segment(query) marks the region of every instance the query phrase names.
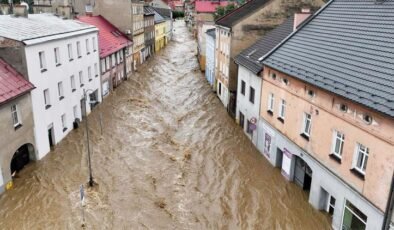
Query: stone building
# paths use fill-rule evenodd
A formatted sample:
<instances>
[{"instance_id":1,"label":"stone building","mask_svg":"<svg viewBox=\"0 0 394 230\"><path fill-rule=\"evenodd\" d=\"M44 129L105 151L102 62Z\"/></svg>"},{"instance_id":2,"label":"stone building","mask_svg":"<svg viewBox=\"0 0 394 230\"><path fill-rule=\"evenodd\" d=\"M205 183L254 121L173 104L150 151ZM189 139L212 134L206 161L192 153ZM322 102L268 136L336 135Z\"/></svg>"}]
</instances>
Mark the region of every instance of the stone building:
<instances>
[{"instance_id":1,"label":"stone building","mask_svg":"<svg viewBox=\"0 0 394 230\"><path fill-rule=\"evenodd\" d=\"M30 95L30 91L34 89L34 86L29 82L10 65L0 58L0 136L0 193L4 192L7 186L12 180L12 175L23 168L29 161L37 159L35 142L34 137L34 129L31 98Z\"/></svg>"},{"instance_id":2,"label":"stone building","mask_svg":"<svg viewBox=\"0 0 394 230\"><path fill-rule=\"evenodd\" d=\"M394 168L394 87L393 83L394 57L393 37L387 35L392 33L394 18L393 1L383 1L376 5L376 0L357 1L333 0L267 55L261 57L263 63L260 116L260 122L263 132L259 133L259 142L267 159L274 165L281 168L282 174L288 179L309 192L309 201L316 209L328 212L332 217L332 228L337 229L381 229L391 218L386 210L392 210L392 204L389 200L393 188L392 179ZM364 9L368 9L367 16Z\"/></svg>"},{"instance_id":3,"label":"stone building","mask_svg":"<svg viewBox=\"0 0 394 230\"><path fill-rule=\"evenodd\" d=\"M36 87L31 93L31 97L34 123L35 148L37 152L37 159L41 159L45 155L73 129L73 122L77 119L81 120L83 114L88 114L95 105L101 101L100 73L99 71L98 32L97 28L74 20L64 20L51 14L25 14L18 17L11 15L0 16L0 57L12 66ZM85 89L87 97L83 98Z\"/></svg>"}]
</instances>

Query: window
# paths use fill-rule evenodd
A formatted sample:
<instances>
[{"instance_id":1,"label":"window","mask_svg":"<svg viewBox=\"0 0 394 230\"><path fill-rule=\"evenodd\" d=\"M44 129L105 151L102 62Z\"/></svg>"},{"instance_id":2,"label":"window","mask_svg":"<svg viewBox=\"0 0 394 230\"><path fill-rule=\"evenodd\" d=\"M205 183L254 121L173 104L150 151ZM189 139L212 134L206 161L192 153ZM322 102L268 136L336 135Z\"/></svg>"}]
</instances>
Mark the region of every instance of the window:
<instances>
[{"instance_id":1,"label":"window","mask_svg":"<svg viewBox=\"0 0 394 230\"><path fill-rule=\"evenodd\" d=\"M78 119L78 108L76 104L74 107L73 105L73 110L74 120L77 119Z\"/></svg>"},{"instance_id":2,"label":"window","mask_svg":"<svg viewBox=\"0 0 394 230\"><path fill-rule=\"evenodd\" d=\"M91 66L89 66L88 69L88 77L89 81L92 81Z\"/></svg>"},{"instance_id":3,"label":"window","mask_svg":"<svg viewBox=\"0 0 394 230\"><path fill-rule=\"evenodd\" d=\"M244 114L241 112L239 112L239 119L240 123L239 123L242 128L244 128Z\"/></svg>"},{"instance_id":4,"label":"window","mask_svg":"<svg viewBox=\"0 0 394 230\"><path fill-rule=\"evenodd\" d=\"M279 121L280 119L283 123L284 119L286 110L286 101L283 99L281 99L281 102L279 108Z\"/></svg>"},{"instance_id":5,"label":"window","mask_svg":"<svg viewBox=\"0 0 394 230\"><path fill-rule=\"evenodd\" d=\"M11 112L14 128L17 128L21 126L21 122L19 116L20 118L19 111L19 110L16 104L15 104L11 106Z\"/></svg>"},{"instance_id":6,"label":"window","mask_svg":"<svg viewBox=\"0 0 394 230\"><path fill-rule=\"evenodd\" d=\"M112 67L115 67L116 63L116 59L115 54L112 54Z\"/></svg>"},{"instance_id":7,"label":"window","mask_svg":"<svg viewBox=\"0 0 394 230\"><path fill-rule=\"evenodd\" d=\"M355 155L356 159L354 167L357 171L363 175L365 174L365 172L367 165L369 153L369 149L363 145L359 143L356 146L356 153Z\"/></svg>"},{"instance_id":8,"label":"window","mask_svg":"<svg viewBox=\"0 0 394 230\"><path fill-rule=\"evenodd\" d=\"M270 75L273 80L277 79L276 78L276 74L271 72Z\"/></svg>"},{"instance_id":9,"label":"window","mask_svg":"<svg viewBox=\"0 0 394 230\"><path fill-rule=\"evenodd\" d=\"M98 65L96 62L94 65L94 71L95 77L98 77Z\"/></svg>"},{"instance_id":10,"label":"window","mask_svg":"<svg viewBox=\"0 0 394 230\"><path fill-rule=\"evenodd\" d=\"M364 122L367 124L371 124L373 120L371 116L367 114L364 114L363 117Z\"/></svg>"},{"instance_id":11,"label":"window","mask_svg":"<svg viewBox=\"0 0 394 230\"><path fill-rule=\"evenodd\" d=\"M245 95L245 88L246 86L244 81L242 79L241 84L241 94L244 95Z\"/></svg>"},{"instance_id":12,"label":"window","mask_svg":"<svg viewBox=\"0 0 394 230\"><path fill-rule=\"evenodd\" d=\"M90 54L90 50L89 39L87 39L85 40L86 46L86 52L88 56Z\"/></svg>"},{"instance_id":13,"label":"window","mask_svg":"<svg viewBox=\"0 0 394 230\"><path fill-rule=\"evenodd\" d=\"M329 195L329 199L328 199L326 211L327 211L332 217L335 209L335 207L336 199L331 195Z\"/></svg>"},{"instance_id":14,"label":"window","mask_svg":"<svg viewBox=\"0 0 394 230\"><path fill-rule=\"evenodd\" d=\"M72 61L73 59L73 55L72 44L68 44L68 51L69 61Z\"/></svg>"},{"instance_id":15,"label":"window","mask_svg":"<svg viewBox=\"0 0 394 230\"><path fill-rule=\"evenodd\" d=\"M315 96L315 92L314 91L309 89L308 91L307 89L307 93L310 97L314 97Z\"/></svg>"},{"instance_id":16,"label":"window","mask_svg":"<svg viewBox=\"0 0 394 230\"><path fill-rule=\"evenodd\" d=\"M93 52L96 52L97 50L96 42L96 38L94 37L92 38Z\"/></svg>"},{"instance_id":17,"label":"window","mask_svg":"<svg viewBox=\"0 0 394 230\"><path fill-rule=\"evenodd\" d=\"M80 86L83 87L84 85L83 73L81 70L79 73Z\"/></svg>"},{"instance_id":18,"label":"window","mask_svg":"<svg viewBox=\"0 0 394 230\"><path fill-rule=\"evenodd\" d=\"M61 117L62 124L63 130L64 133L67 129L67 128L66 113L65 115L64 113Z\"/></svg>"},{"instance_id":19,"label":"window","mask_svg":"<svg viewBox=\"0 0 394 230\"><path fill-rule=\"evenodd\" d=\"M105 60L106 64L106 70L109 70L110 68L110 58L108 55Z\"/></svg>"},{"instance_id":20,"label":"window","mask_svg":"<svg viewBox=\"0 0 394 230\"><path fill-rule=\"evenodd\" d=\"M46 68L46 64L45 55L44 51L40 51L42 52L39 52L39 56L40 66L41 72L45 72L47 70Z\"/></svg>"},{"instance_id":21,"label":"window","mask_svg":"<svg viewBox=\"0 0 394 230\"><path fill-rule=\"evenodd\" d=\"M307 113L304 113L304 119L302 132L302 136L309 140L310 133L311 129L311 115Z\"/></svg>"},{"instance_id":22,"label":"window","mask_svg":"<svg viewBox=\"0 0 394 230\"><path fill-rule=\"evenodd\" d=\"M60 57L59 48L57 47L58 48L54 48L55 62L56 66L60 66L61 65L60 61Z\"/></svg>"},{"instance_id":23,"label":"window","mask_svg":"<svg viewBox=\"0 0 394 230\"><path fill-rule=\"evenodd\" d=\"M254 104L255 98L255 89L252 87L250 87L249 101L253 104Z\"/></svg>"},{"instance_id":24,"label":"window","mask_svg":"<svg viewBox=\"0 0 394 230\"><path fill-rule=\"evenodd\" d=\"M282 82L286 85L290 84L289 83L288 79L284 78L283 77Z\"/></svg>"},{"instance_id":25,"label":"window","mask_svg":"<svg viewBox=\"0 0 394 230\"><path fill-rule=\"evenodd\" d=\"M45 89L44 92L44 98L45 108L47 109L51 107L50 100L50 98L49 89Z\"/></svg>"},{"instance_id":26,"label":"window","mask_svg":"<svg viewBox=\"0 0 394 230\"><path fill-rule=\"evenodd\" d=\"M59 100L60 100L64 99L63 84L64 83L60 82L58 84L58 88Z\"/></svg>"},{"instance_id":27,"label":"window","mask_svg":"<svg viewBox=\"0 0 394 230\"><path fill-rule=\"evenodd\" d=\"M274 98L274 96L271 92L268 97L267 111L271 114L273 114Z\"/></svg>"},{"instance_id":28,"label":"window","mask_svg":"<svg viewBox=\"0 0 394 230\"><path fill-rule=\"evenodd\" d=\"M346 112L348 111L348 106L345 104L340 104L339 109L341 110L339 111Z\"/></svg>"},{"instance_id":29,"label":"window","mask_svg":"<svg viewBox=\"0 0 394 230\"><path fill-rule=\"evenodd\" d=\"M249 134L253 134L253 129L251 129L252 122L251 124L250 120L247 120L247 133Z\"/></svg>"},{"instance_id":30,"label":"window","mask_svg":"<svg viewBox=\"0 0 394 230\"><path fill-rule=\"evenodd\" d=\"M71 84L72 93L73 92L77 91L76 90L76 87L75 78L73 74L70 78Z\"/></svg>"},{"instance_id":31,"label":"window","mask_svg":"<svg viewBox=\"0 0 394 230\"><path fill-rule=\"evenodd\" d=\"M335 130L333 134L333 140L331 153L340 159L341 159L343 150L344 140L344 134L340 132Z\"/></svg>"},{"instance_id":32,"label":"window","mask_svg":"<svg viewBox=\"0 0 394 230\"><path fill-rule=\"evenodd\" d=\"M77 43L77 52L78 58L81 58L81 46L79 40Z\"/></svg>"},{"instance_id":33,"label":"window","mask_svg":"<svg viewBox=\"0 0 394 230\"><path fill-rule=\"evenodd\" d=\"M349 229L366 230L367 216L356 207L350 202L346 200L344 212L343 217L342 228L340 229Z\"/></svg>"}]
</instances>

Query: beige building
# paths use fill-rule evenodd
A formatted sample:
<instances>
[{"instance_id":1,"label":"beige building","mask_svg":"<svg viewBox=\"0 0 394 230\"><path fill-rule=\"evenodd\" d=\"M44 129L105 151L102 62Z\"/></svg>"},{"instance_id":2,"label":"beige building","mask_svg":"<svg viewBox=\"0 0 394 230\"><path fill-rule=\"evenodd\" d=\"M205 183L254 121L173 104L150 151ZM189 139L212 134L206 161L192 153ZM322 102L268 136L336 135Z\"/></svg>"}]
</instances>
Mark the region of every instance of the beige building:
<instances>
[{"instance_id":1,"label":"beige building","mask_svg":"<svg viewBox=\"0 0 394 230\"><path fill-rule=\"evenodd\" d=\"M260 150L272 164L280 168L285 177L309 192L309 202L317 209L328 212L332 217L332 228L337 229L386 229L390 225L391 213L393 206L392 195L393 189L392 180L394 169L394 106L393 63L386 62L394 59L393 47L385 39L394 24L394 12L388 2L376 5L374 0L349 2L345 0L334 0L329 3L270 53L258 59L265 65L262 77L259 135ZM375 22L388 21L377 29L366 33L364 28L375 28ZM364 16L366 6L373 18Z\"/></svg>"},{"instance_id":2,"label":"beige building","mask_svg":"<svg viewBox=\"0 0 394 230\"><path fill-rule=\"evenodd\" d=\"M0 131L1 129L0 138L0 194L12 186L12 175L23 169L24 166L30 162L28 161L37 159L36 156L34 136L34 131L32 107L30 92L34 87L31 83L24 79L22 75L2 59L0 59Z\"/></svg>"},{"instance_id":3,"label":"beige building","mask_svg":"<svg viewBox=\"0 0 394 230\"><path fill-rule=\"evenodd\" d=\"M272 0L252 0L241 6L235 10L220 18L216 22L216 55L215 59L216 63L216 68L215 75L217 80L216 89L218 96L231 115L235 116L237 81L237 66L233 60L240 52L254 43L263 35L274 28L278 25L284 22L286 18L301 10L301 6L314 9L320 7L324 2L319 0L309 1L301 1L297 3L292 1Z\"/></svg>"},{"instance_id":4,"label":"beige building","mask_svg":"<svg viewBox=\"0 0 394 230\"><path fill-rule=\"evenodd\" d=\"M142 64L145 60L144 59L145 42L144 31L144 2L142 1L132 1L131 5L132 5L133 28L132 32L133 40L133 61L134 69L137 70L138 66Z\"/></svg>"}]
</instances>

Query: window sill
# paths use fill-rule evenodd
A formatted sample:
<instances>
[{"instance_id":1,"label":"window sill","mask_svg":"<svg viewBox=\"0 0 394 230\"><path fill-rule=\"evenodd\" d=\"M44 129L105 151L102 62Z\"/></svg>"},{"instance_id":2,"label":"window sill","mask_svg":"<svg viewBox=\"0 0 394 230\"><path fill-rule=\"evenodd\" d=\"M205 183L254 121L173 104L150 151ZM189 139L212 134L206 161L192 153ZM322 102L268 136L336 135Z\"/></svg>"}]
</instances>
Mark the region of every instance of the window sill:
<instances>
[{"instance_id":1,"label":"window sill","mask_svg":"<svg viewBox=\"0 0 394 230\"><path fill-rule=\"evenodd\" d=\"M309 141L310 138L307 134L303 133L299 135L305 139L305 140Z\"/></svg>"},{"instance_id":2,"label":"window sill","mask_svg":"<svg viewBox=\"0 0 394 230\"><path fill-rule=\"evenodd\" d=\"M365 175L355 168L350 169L350 171L356 176L364 181L365 179Z\"/></svg>"},{"instance_id":3,"label":"window sill","mask_svg":"<svg viewBox=\"0 0 394 230\"><path fill-rule=\"evenodd\" d=\"M329 157L333 160L341 164L341 157L340 157L337 155L333 153L332 153L328 155L330 156Z\"/></svg>"},{"instance_id":4,"label":"window sill","mask_svg":"<svg viewBox=\"0 0 394 230\"><path fill-rule=\"evenodd\" d=\"M283 124L284 123L284 119L281 117L277 117L278 120Z\"/></svg>"},{"instance_id":5,"label":"window sill","mask_svg":"<svg viewBox=\"0 0 394 230\"><path fill-rule=\"evenodd\" d=\"M252 104L254 104L254 101L248 101Z\"/></svg>"},{"instance_id":6,"label":"window sill","mask_svg":"<svg viewBox=\"0 0 394 230\"><path fill-rule=\"evenodd\" d=\"M63 128L63 132L65 132L67 129L68 128Z\"/></svg>"},{"instance_id":7,"label":"window sill","mask_svg":"<svg viewBox=\"0 0 394 230\"><path fill-rule=\"evenodd\" d=\"M60 101L64 99L64 96L62 96L60 97L59 98Z\"/></svg>"},{"instance_id":8,"label":"window sill","mask_svg":"<svg viewBox=\"0 0 394 230\"><path fill-rule=\"evenodd\" d=\"M82 56L78 56L78 59L82 58Z\"/></svg>"},{"instance_id":9,"label":"window sill","mask_svg":"<svg viewBox=\"0 0 394 230\"><path fill-rule=\"evenodd\" d=\"M57 67L61 66L61 63L57 63L59 64L56 64L56 68Z\"/></svg>"},{"instance_id":10,"label":"window sill","mask_svg":"<svg viewBox=\"0 0 394 230\"><path fill-rule=\"evenodd\" d=\"M100 76L98 75L98 74L94 76L96 77Z\"/></svg>"},{"instance_id":11,"label":"window sill","mask_svg":"<svg viewBox=\"0 0 394 230\"><path fill-rule=\"evenodd\" d=\"M14 129L17 130L22 127L22 124L18 124L14 126Z\"/></svg>"},{"instance_id":12,"label":"window sill","mask_svg":"<svg viewBox=\"0 0 394 230\"><path fill-rule=\"evenodd\" d=\"M72 58L68 60L70 61L71 62L75 59Z\"/></svg>"},{"instance_id":13,"label":"window sill","mask_svg":"<svg viewBox=\"0 0 394 230\"><path fill-rule=\"evenodd\" d=\"M46 104L45 109L47 109L51 108L51 105L47 105Z\"/></svg>"},{"instance_id":14,"label":"window sill","mask_svg":"<svg viewBox=\"0 0 394 230\"><path fill-rule=\"evenodd\" d=\"M77 89L72 89L72 92L75 92L76 90Z\"/></svg>"},{"instance_id":15,"label":"window sill","mask_svg":"<svg viewBox=\"0 0 394 230\"><path fill-rule=\"evenodd\" d=\"M48 70L44 68L45 69L41 69L41 73L46 72Z\"/></svg>"},{"instance_id":16,"label":"window sill","mask_svg":"<svg viewBox=\"0 0 394 230\"><path fill-rule=\"evenodd\" d=\"M81 84L80 87L83 87L84 85L85 84Z\"/></svg>"},{"instance_id":17,"label":"window sill","mask_svg":"<svg viewBox=\"0 0 394 230\"><path fill-rule=\"evenodd\" d=\"M87 55L90 55L90 52L87 52Z\"/></svg>"},{"instance_id":18,"label":"window sill","mask_svg":"<svg viewBox=\"0 0 394 230\"><path fill-rule=\"evenodd\" d=\"M271 116L273 116L273 111L269 110L267 110L267 113Z\"/></svg>"},{"instance_id":19,"label":"window sill","mask_svg":"<svg viewBox=\"0 0 394 230\"><path fill-rule=\"evenodd\" d=\"M89 82L93 81L91 80L93 79L89 79Z\"/></svg>"}]
</instances>

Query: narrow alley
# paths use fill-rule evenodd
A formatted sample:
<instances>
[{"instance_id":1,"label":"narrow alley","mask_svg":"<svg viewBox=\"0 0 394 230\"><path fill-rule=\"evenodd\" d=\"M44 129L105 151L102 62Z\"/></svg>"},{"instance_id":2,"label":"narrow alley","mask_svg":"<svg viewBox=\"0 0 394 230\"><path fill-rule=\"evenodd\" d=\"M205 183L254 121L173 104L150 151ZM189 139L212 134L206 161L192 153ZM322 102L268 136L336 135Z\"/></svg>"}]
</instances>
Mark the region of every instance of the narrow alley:
<instances>
[{"instance_id":1,"label":"narrow alley","mask_svg":"<svg viewBox=\"0 0 394 230\"><path fill-rule=\"evenodd\" d=\"M330 229L330 221L327 216L316 210L308 203L308 194L294 184L286 181L277 168L273 168L244 135L242 131L229 116L199 70L194 48L196 43L181 20L174 23L175 29L173 41L148 62L126 82L119 87L95 109L89 117L90 138L91 142L93 176L98 185L91 190L86 191L86 229ZM72 132L42 160L28 165L14 180L14 188L0 196L0 229L79 229L82 221L78 187L88 181L86 141L84 123ZM100 128L100 113L102 117L103 134Z\"/></svg>"}]
</instances>

